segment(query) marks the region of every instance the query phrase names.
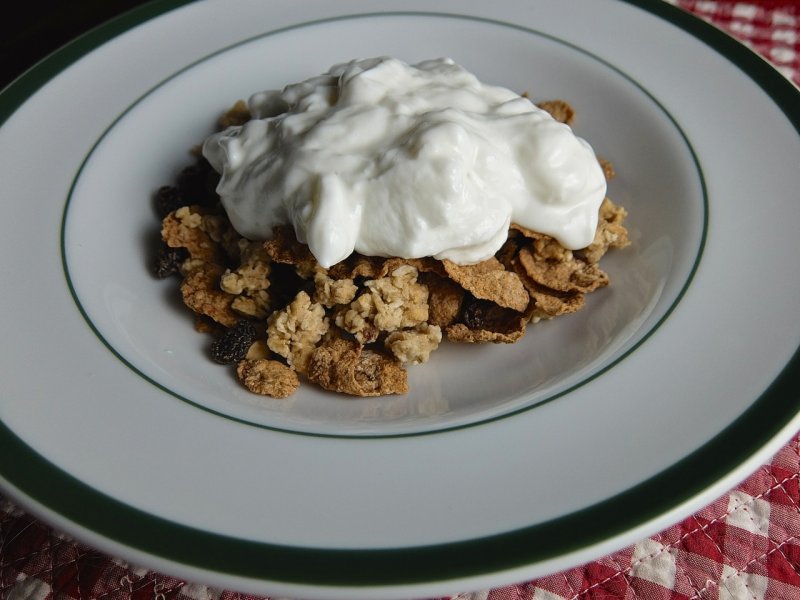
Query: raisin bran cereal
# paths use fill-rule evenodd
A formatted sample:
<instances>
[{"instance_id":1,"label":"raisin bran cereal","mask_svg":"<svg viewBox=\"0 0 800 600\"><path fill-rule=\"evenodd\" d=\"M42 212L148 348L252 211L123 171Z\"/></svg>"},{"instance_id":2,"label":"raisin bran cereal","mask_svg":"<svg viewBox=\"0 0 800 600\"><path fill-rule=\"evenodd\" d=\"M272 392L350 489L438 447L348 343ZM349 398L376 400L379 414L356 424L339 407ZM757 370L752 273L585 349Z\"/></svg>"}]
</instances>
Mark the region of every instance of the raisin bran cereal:
<instances>
[{"instance_id":1,"label":"raisin bran cereal","mask_svg":"<svg viewBox=\"0 0 800 600\"><path fill-rule=\"evenodd\" d=\"M205 160L201 158L182 172L175 186L164 186L156 192L155 207L161 222L161 243L154 268L157 278L179 277L182 301L196 316L196 329L211 335L210 352L214 362L232 365L241 384L253 393L283 399L296 392L302 380L330 391L361 397L407 393L407 366L423 364L445 339L452 343L514 343L524 336L529 325L582 309L586 295L609 284L609 279L598 263L607 251L629 246L625 209L606 198L600 208L597 231L591 245L576 251L566 249L553 238L512 223L506 243L491 259L465 266L448 260L368 257L356 253L325 270L319 265L307 246L298 242L291 227L277 227L271 240L261 243L237 235L215 195L216 175ZM556 100L538 104L560 121L571 125L576 115L567 102ZM244 102L237 102L219 121L220 128L248 121L249 113ZM611 163L599 158L606 179L615 177Z\"/></svg>"}]
</instances>

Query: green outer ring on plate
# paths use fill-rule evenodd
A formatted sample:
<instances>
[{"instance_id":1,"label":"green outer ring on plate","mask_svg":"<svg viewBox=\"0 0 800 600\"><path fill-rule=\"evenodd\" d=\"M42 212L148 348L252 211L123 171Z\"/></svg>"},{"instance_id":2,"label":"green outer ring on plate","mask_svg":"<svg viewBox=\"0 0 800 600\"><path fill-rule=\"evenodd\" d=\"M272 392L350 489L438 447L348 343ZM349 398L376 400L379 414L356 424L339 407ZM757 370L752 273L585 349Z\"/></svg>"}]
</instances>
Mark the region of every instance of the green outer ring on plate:
<instances>
[{"instance_id":1,"label":"green outer ring on plate","mask_svg":"<svg viewBox=\"0 0 800 600\"><path fill-rule=\"evenodd\" d=\"M385 586L439 581L490 573L550 559L611 538L658 517L730 473L781 432L800 411L800 348L765 392L741 416L708 443L664 471L626 491L586 509L547 522L490 537L432 546L379 550L327 550L282 546L225 537L180 525L138 510L97 492L40 456L4 424L0 422L0 473L19 495L37 500L74 525L144 553L212 572L258 580L325 586ZM799 133L800 129L800 93L787 80L753 52L711 25L660 0L622 0L652 13L690 33L733 62L773 99ZM0 96L0 120L4 120L50 77L114 35L186 2L164 0L127 14L73 42L24 75Z\"/></svg>"},{"instance_id":2,"label":"green outer ring on plate","mask_svg":"<svg viewBox=\"0 0 800 600\"><path fill-rule=\"evenodd\" d=\"M680 302L688 289L700 264L707 236L709 207L705 178L697 156L688 138L676 120L662 104L646 89L631 77L612 64L580 47L545 33L519 25L481 17L446 13L411 11L393 11L338 16L290 25L243 40L196 60L153 86L118 115L98 138L81 163L72 182L63 211L60 244L63 271L69 291L80 313L92 332L117 359L144 380L188 405L225 419L263 429L305 436L347 439L379 439L423 436L473 427L511 417L544 405L576 390L607 372L633 353L661 327ZM74 191L87 164L110 131L134 108L162 86L201 63L252 41L302 28L358 18L396 17L397 16L413 16L469 20L513 29L550 40L589 57L624 78L654 103L673 125L685 143L697 171L703 203L703 221L698 248L691 268L680 290L662 316L629 348L601 368L568 387L536 401L497 415L463 423L418 431L383 434L357 434L327 433L286 428L254 422L213 409L180 394L150 377L127 360L103 335L95 325L85 308L73 283L66 255L66 230L69 210Z\"/></svg>"}]
</instances>

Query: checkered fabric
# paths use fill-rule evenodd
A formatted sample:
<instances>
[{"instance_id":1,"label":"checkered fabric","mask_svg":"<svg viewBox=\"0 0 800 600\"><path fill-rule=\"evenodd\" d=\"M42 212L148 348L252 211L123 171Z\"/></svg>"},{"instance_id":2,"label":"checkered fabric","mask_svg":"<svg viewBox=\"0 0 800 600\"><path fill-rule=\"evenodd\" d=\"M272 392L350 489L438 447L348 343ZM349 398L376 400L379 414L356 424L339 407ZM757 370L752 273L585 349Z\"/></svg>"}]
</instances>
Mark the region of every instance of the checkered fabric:
<instances>
[{"instance_id":1,"label":"checkered fabric","mask_svg":"<svg viewBox=\"0 0 800 600\"><path fill-rule=\"evenodd\" d=\"M735 489L702 510L665 531L624 550L582 567L522 584L493 590L486 594L473 594L464 598L495 600L794 600L800 599L800 435L778 453L770 464L763 467Z\"/></svg>"},{"instance_id":2,"label":"checkered fabric","mask_svg":"<svg viewBox=\"0 0 800 600\"><path fill-rule=\"evenodd\" d=\"M746 2L711 0L670 0L670 1L721 28L764 56L780 71L788 78L800 86L800 0L763 0L756 2Z\"/></svg>"},{"instance_id":3,"label":"checkered fabric","mask_svg":"<svg viewBox=\"0 0 800 600\"><path fill-rule=\"evenodd\" d=\"M650 538L587 565L517 585L453 596L453 600L800 600L800 434L771 460L743 483L696 514ZM0 497L0 600L263 600L227 590L217 590L132 566L69 539ZM800 84L800 2L771 0L756 3L700 0L670 0L733 34L763 55L789 78Z\"/></svg>"}]
</instances>

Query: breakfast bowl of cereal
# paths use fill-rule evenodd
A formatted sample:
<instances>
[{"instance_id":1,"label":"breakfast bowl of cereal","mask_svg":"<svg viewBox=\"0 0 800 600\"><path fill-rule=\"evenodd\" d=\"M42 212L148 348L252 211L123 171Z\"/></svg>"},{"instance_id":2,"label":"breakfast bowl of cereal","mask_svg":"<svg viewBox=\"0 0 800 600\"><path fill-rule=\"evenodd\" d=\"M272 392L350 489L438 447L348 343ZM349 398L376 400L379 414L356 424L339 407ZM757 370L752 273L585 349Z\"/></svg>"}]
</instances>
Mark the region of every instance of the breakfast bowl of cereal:
<instances>
[{"instance_id":1,"label":"breakfast bowl of cereal","mask_svg":"<svg viewBox=\"0 0 800 600\"><path fill-rule=\"evenodd\" d=\"M445 1L398 8L391 3L242 2L234 15L213 2L155 4L98 33L96 44L69 47L3 91L2 171L14 197L14 226L3 241L10 284L4 304L5 352L0 474L4 492L73 535L118 556L193 580L255 593L310 597L416 597L490 587L585 562L660 529L723 492L761 462L798 428L796 370L798 283L790 275L797 242L797 89L739 45L659 2L535 3L503 2L489 9ZM715 85L693 68L700 59L719 76ZM650 41L646 47L619 34L637 30ZM174 41L172 34L188 27L198 35ZM138 58L122 71L122 56Z\"/></svg>"}]
</instances>

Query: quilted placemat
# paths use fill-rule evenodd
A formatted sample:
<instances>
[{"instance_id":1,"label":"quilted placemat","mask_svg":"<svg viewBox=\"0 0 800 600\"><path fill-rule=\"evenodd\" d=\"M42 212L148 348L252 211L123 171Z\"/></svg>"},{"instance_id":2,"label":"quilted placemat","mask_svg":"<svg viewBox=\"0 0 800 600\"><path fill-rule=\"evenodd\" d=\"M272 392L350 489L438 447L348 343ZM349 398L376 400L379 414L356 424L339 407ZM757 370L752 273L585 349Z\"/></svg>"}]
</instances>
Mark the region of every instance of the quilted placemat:
<instances>
[{"instance_id":1,"label":"quilted placemat","mask_svg":"<svg viewBox=\"0 0 800 600\"><path fill-rule=\"evenodd\" d=\"M662 532L621 551L580 567L516 585L452 596L454 600L800 600L800 434L769 462L731 491L697 513ZM0 497L0 600L119 600L264 600L229 590L218 590L133 566L72 540ZM800 3L796 0L767 0L760 2L737 2L702 0L671 0L675 4L724 29L757 51L790 79L800 86Z\"/></svg>"}]
</instances>

